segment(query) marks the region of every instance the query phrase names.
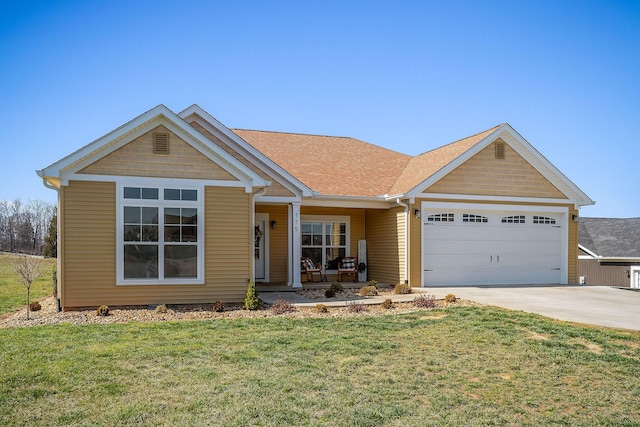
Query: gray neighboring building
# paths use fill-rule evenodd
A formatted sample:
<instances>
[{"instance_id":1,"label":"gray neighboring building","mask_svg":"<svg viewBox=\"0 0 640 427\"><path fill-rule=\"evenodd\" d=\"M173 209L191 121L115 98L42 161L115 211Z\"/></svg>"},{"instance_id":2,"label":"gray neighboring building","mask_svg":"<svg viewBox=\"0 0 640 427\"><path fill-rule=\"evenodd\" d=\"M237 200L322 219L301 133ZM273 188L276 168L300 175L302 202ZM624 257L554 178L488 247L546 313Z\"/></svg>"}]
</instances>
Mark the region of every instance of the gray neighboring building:
<instances>
[{"instance_id":1,"label":"gray neighboring building","mask_svg":"<svg viewBox=\"0 0 640 427\"><path fill-rule=\"evenodd\" d=\"M596 285L605 285L623 287L640 288L640 218L591 218L581 217L579 221L579 251L578 270L581 283Z\"/></svg>"}]
</instances>

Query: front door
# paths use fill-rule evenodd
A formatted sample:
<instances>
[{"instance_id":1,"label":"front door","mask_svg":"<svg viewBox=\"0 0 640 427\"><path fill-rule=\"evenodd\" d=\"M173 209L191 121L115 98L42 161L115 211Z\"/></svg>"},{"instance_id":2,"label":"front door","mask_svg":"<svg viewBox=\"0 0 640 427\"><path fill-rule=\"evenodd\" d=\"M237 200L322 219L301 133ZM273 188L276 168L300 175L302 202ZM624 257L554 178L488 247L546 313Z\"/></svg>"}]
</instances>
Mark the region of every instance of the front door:
<instances>
[{"instance_id":1,"label":"front door","mask_svg":"<svg viewBox=\"0 0 640 427\"><path fill-rule=\"evenodd\" d=\"M254 274L256 282L268 282L268 276L268 214L255 213L254 230Z\"/></svg>"}]
</instances>

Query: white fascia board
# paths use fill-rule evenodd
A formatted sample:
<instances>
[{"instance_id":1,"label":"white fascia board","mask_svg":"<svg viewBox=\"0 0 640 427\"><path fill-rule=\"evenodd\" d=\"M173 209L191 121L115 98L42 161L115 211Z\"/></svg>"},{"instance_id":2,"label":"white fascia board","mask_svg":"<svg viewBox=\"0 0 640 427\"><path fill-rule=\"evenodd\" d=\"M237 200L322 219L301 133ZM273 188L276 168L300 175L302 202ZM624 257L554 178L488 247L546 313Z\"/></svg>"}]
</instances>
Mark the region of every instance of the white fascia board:
<instances>
[{"instance_id":1,"label":"white fascia board","mask_svg":"<svg viewBox=\"0 0 640 427\"><path fill-rule=\"evenodd\" d=\"M391 204L383 199L376 197L332 196L314 196L316 197L302 199L302 206L327 207L361 208L382 209L388 209L396 205L395 204Z\"/></svg>"},{"instance_id":2,"label":"white fascia board","mask_svg":"<svg viewBox=\"0 0 640 427\"><path fill-rule=\"evenodd\" d=\"M584 246L580 244L578 246L580 250L581 250L588 254L591 258L596 259L602 258L592 251L588 249Z\"/></svg>"},{"instance_id":3,"label":"white fascia board","mask_svg":"<svg viewBox=\"0 0 640 427\"><path fill-rule=\"evenodd\" d=\"M234 147L239 153L253 157L252 161L257 160L276 174L283 178L286 181L277 181L291 191L304 197L312 196L316 193L288 172L245 141L218 120L216 119L198 105L195 104L177 114L184 119L193 113L203 119L195 121L214 135L226 137L227 141L233 143ZM296 188L290 187L292 183Z\"/></svg>"},{"instance_id":4,"label":"white fascia board","mask_svg":"<svg viewBox=\"0 0 640 427\"><path fill-rule=\"evenodd\" d=\"M218 164L241 181L248 191L253 187L264 187L271 184L252 171L224 150L214 145L203 135L162 104L153 109L97 140L89 144L46 169L42 171L44 175L51 177L60 177L63 185L67 185L69 177L73 176L80 170L101 158L115 151L128 143L159 125L164 126L212 161Z\"/></svg>"},{"instance_id":5,"label":"white fascia board","mask_svg":"<svg viewBox=\"0 0 640 427\"><path fill-rule=\"evenodd\" d=\"M508 124L504 124L500 128L506 132L520 144L520 146L511 143L505 140L509 145L532 165L539 172L578 206L585 206L594 205L596 202L589 198L583 191L548 160L512 127ZM545 168L541 169L536 165L536 162L532 162L532 156L542 164ZM571 194L566 195L567 191ZM521 147L525 147L523 151Z\"/></svg>"},{"instance_id":6,"label":"white fascia board","mask_svg":"<svg viewBox=\"0 0 640 427\"><path fill-rule=\"evenodd\" d=\"M435 193L425 192L416 194L416 198L435 199L469 200L478 201L495 202L506 203L511 202L539 204L559 204L566 205L575 203L569 199L537 198L501 196L468 195L455 194Z\"/></svg>"},{"instance_id":7,"label":"white fascia board","mask_svg":"<svg viewBox=\"0 0 640 427\"><path fill-rule=\"evenodd\" d=\"M636 262L640 263L640 257L602 257L598 258L599 263L600 262L610 262L625 263L629 262L630 263L636 263Z\"/></svg>"},{"instance_id":8,"label":"white fascia board","mask_svg":"<svg viewBox=\"0 0 640 427\"><path fill-rule=\"evenodd\" d=\"M471 148L415 187L407 193L407 197L418 197L424 195L420 190L431 186L485 148L500 137L513 149L566 196L568 202L573 204L577 207L596 204L591 199L561 172L516 131L507 123L501 125ZM536 163L540 162L542 168Z\"/></svg>"},{"instance_id":9,"label":"white fascia board","mask_svg":"<svg viewBox=\"0 0 640 427\"><path fill-rule=\"evenodd\" d=\"M502 131L505 124L499 126L496 130L484 138L469 149L429 177L407 192L405 197L414 198L420 193L420 189L428 188L447 175L483 149L496 139L497 137Z\"/></svg>"},{"instance_id":10,"label":"white fascia board","mask_svg":"<svg viewBox=\"0 0 640 427\"><path fill-rule=\"evenodd\" d=\"M117 141L149 121L161 114L168 112L168 108L163 105L159 105L112 131L88 144L49 166L41 170L38 174L43 177L59 177L61 171L102 149L112 141Z\"/></svg>"}]
</instances>

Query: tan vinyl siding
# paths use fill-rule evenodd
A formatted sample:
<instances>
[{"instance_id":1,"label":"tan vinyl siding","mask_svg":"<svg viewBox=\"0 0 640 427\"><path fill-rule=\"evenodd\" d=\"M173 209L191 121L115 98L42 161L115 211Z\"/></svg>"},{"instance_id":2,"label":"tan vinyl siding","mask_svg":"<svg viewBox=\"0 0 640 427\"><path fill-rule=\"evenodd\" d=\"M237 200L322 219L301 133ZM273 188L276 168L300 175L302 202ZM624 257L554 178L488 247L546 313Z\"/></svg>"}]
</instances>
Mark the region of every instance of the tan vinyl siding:
<instances>
[{"instance_id":1,"label":"tan vinyl siding","mask_svg":"<svg viewBox=\"0 0 640 427\"><path fill-rule=\"evenodd\" d=\"M61 196L64 234L62 241L63 288L62 303L65 308L98 306L103 304L115 306L121 305L172 304L186 303L237 302L243 299L251 272L252 258L250 195L239 188L205 187L205 249L205 285L116 285L116 198L115 183L72 181L68 187L63 187Z\"/></svg>"},{"instance_id":2,"label":"tan vinyl siding","mask_svg":"<svg viewBox=\"0 0 640 427\"><path fill-rule=\"evenodd\" d=\"M368 278L382 283L391 284L403 283L405 271L405 216L403 207L386 210L366 209L367 255Z\"/></svg>"},{"instance_id":3,"label":"tan vinyl siding","mask_svg":"<svg viewBox=\"0 0 640 427\"><path fill-rule=\"evenodd\" d=\"M288 210L286 205L256 205L256 213L269 213L269 222L276 221L277 229L269 229L269 281L272 283L287 283L288 279ZM270 223L266 225L270 228Z\"/></svg>"},{"instance_id":4,"label":"tan vinyl siding","mask_svg":"<svg viewBox=\"0 0 640 427\"><path fill-rule=\"evenodd\" d=\"M136 176L171 178L222 180L237 181L235 177L174 134L163 126L159 126L139 137L117 150L83 169L79 173L84 174ZM153 133L169 133L169 154L154 154Z\"/></svg>"},{"instance_id":5,"label":"tan vinyl siding","mask_svg":"<svg viewBox=\"0 0 640 427\"><path fill-rule=\"evenodd\" d=\"M71 181L69 185L61 188L61 210L63 227L62 270L62 303L64 307L78 307L98 305L111 303L110 294L114 288L116 277L116 269L115 196L116 190L115 183Z\"/></svg>"},{"instance_id":6,"label":"tan vinyl siding","mask_svg":"<svg viewBox=\"0 0 640 427\"><path fill-rule=\"evenodd\" d=\"M233 301L241 301L245 295L248 281L251 277L253 261L253 228L251 211L251 195L238 188L205 187L205 277L209 294L222 302Z\"/></svg>"},{"instance_id":7,"label":"tan vinyl siding","mask_svg":"<svg viewBox=\"0 0 640 427\"><path fill-rule=\"evenodd\" d=\"M191 121L189 124L202 133L213 142L222 148L250 169L261 177L272 182L271 184L267 189L265 196L277 196L290 197L295 196L293 193L278 182L278 178L269 175L246 158L238 153L195 121Z\"/></svg>"},{"instance_id":8,"label":"tan vinyl siding","mask_svg":"<svg viewBox=\"0 0 640 427\"><path fill-rule=\"evenodd\" d=\"M578 252L579 238L578 223L572 220L573 215L578 216L579 212L571 206L569 206L569 216L568 221L569 225L568 250L568 284L579 284L578 261Z\"/></svg>"},{"instance_id":9,"label":"tan vinyl siding","mask_svg":"<svg viewBox=\"0 0 640 427\"><path fill-rule=\"evenodd\" d=\"M515 151L509 145L505 144L505 159L495 159L495 143L492 143L470 159L424 191L431 193L522 197L567 199L564 195L550 182Z\"/></svg>"}]
</instances>

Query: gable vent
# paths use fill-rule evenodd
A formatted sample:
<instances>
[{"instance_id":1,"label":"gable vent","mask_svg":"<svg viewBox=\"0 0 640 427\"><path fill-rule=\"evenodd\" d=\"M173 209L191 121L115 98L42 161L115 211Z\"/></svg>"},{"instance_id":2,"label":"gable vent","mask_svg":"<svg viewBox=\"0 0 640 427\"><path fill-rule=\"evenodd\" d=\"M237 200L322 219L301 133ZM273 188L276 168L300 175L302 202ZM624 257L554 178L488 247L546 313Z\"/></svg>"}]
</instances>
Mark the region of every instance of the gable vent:
<instances>
[{"instance_id":1,"label":"gable vent","mask_svg":"<svg viewBox=\"0 0 640 427\"><path fill-rule=\"evenodd\" d=\"M495 158L498 159L505 159L505 143L502 141L496 141L495 146Z\"/></svg>"},{"instance_id":2,"label":"gable vent","mask_svg":"<svg viewBox=\"0 0 640 427\"><path fill-rule=\"evenodd\" d=\"M153 133L153 150L154 154L169 154L169 133Z\"/></svg>"}]
</instances>

